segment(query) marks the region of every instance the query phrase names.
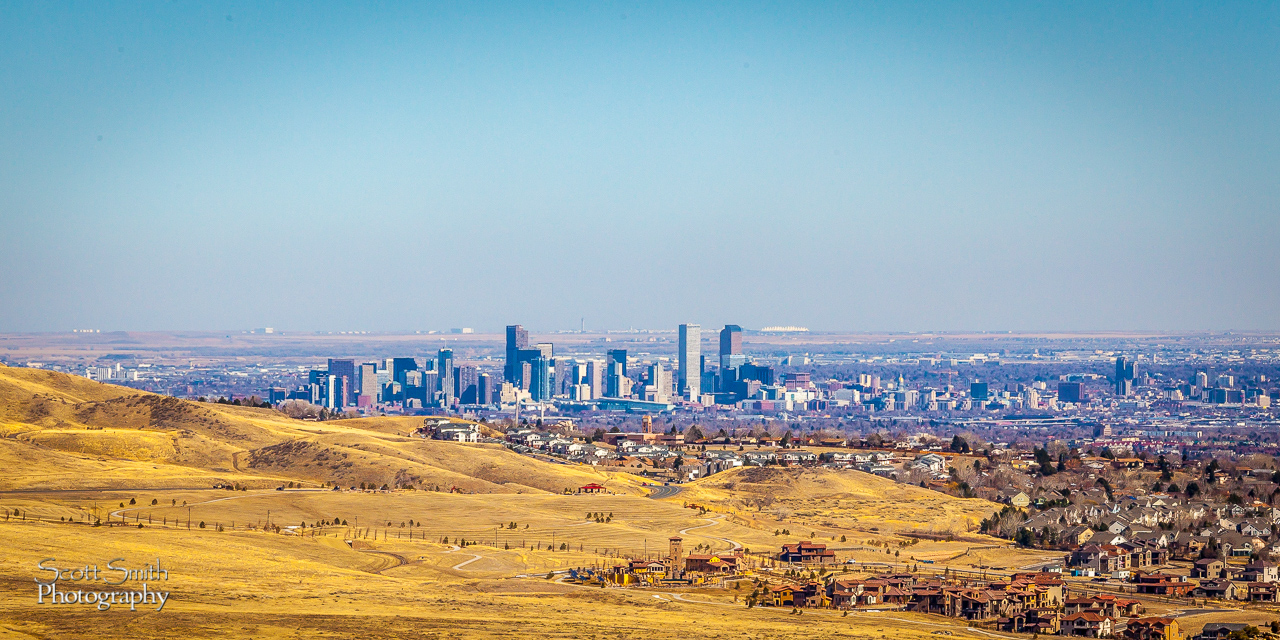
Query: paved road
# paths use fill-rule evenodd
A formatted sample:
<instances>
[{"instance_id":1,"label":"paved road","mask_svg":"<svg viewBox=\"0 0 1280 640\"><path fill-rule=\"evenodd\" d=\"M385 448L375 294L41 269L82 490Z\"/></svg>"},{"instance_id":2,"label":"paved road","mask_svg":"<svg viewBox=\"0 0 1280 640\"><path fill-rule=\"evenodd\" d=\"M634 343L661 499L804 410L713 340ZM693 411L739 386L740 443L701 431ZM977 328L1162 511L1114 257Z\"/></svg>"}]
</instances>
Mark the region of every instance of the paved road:
<instances>
[{"instance_id":1,"label":"paved road","mask_svg":"<svg viewBox=\"0 0 1280 640\"><path fill-rule=\"evenodd\" d=\"M674 497L681 491L681 488L677 486L655 486L649 496L652 499L662 499Z\"/></svg>"},{"instance_id":2,"label":"paved road","mask_svg":"<svg viewBox=\"0 0 1280 640\"><path fill-rule=\"evenodd\" d=\"M1190 609L1182 610L1176 609L1169 612L1174 618L1214 613L1240 612L1241 609L1201 608L1199 609Z\"/></svg>"}]
</instances>

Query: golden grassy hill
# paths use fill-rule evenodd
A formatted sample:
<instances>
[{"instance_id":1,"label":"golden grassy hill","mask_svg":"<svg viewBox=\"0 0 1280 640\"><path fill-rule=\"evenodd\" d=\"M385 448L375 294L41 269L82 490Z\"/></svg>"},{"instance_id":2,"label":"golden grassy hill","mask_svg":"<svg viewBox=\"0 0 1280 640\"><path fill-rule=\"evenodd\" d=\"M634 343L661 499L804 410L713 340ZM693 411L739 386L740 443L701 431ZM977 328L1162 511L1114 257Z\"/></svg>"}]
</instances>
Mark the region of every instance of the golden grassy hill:
<instances>
[{"instance_id":1,"label":"golden grassy hill","mask_svg":"<svg viewBox=\"0 0 1280 640\"><path fill-rule=\"evenodd\" d=\"M272 410L185 401L39 369L0 368L0 456L15 463L0 473L0 489L119 488L130 482L122 470L145 471L147 478L134 480L134 484L192 487L230 482L252 486L273 486L285 481L320 483L429 486L481 493L557 492L592 482L604 482L616 491L639 493L639 480L627 474L606 474L585 466L552 464L522 456L495 445L463 445L406 436L423 423L420 417L387 417L321 422L295 420ZM74 473L53 470L74 469Z\"/></svg>"},{"instance_id":2,"label":"golden grassy hill","mask_svg":"<svg viewBox=\"0 0 1280 640\"><path fill-rule=\"evenodd\" d=\"M0 522L0 543L10 550L0 577L0 606L0 636L24 638L68 638L102 635L105 624L143 629L147 638L249 638L289 640L300 638L498 638L591 639L638 638L672 640L694 637L712 640L829 638L930 640L940 628L953 632L958 640L990 640L990 636L944 619L909 613L842 617L835 611L809 611L799 619L787 608L747 607L736 601L743 592L726 588L671 594L642 590L581 587L541 578L527 579L491 578L507 565L534 566L540 571L584 564L585 554L519 551L476 545L452 553L447 545L393 539L347 546L341 535L310 538L241 531L108 528ZM111 558L124 558L123 565L137 568L157 557L170 573L169 580L152 582L150 588L173 594L161 612L141 605L136 613L121 604L104 613L82 606L35 605L34 565L45 558L56 558L59 567L104 563ZM482 559L453 570L475 554Z\"/></svg>"},{"instance_id":3,"label":"golden grassy hill","mask_svg":"<svg viewBox=\"0 0 1280 640\"><path fill-rule=\"evenodd\" d=\"M980 520L999 510L999 505L980 499L962 499L861 472L789 467L741 467L710 476L685 485L678 498L685 501L733 509L745 514L756 514L804 522L818 527L867 529L872 522L880 532L909 531L960 534L974 529Z\"/></svg>"},{"instance_id":4,"label":"golden grassy hill","mask_svg":"<svg viewBox=\"0 0 1280 640\"><path fill-rule=\"evenodd\" d=\"M437 487L443 490L454 488L470 493L494 493L544 491L558 492L594 482L605 483L616 492L638 492L639 481L626 474L602 472L586 466L553 464L515 454L496 444L463 444L397 436L373 436L361 433L341 432L288 441L249 452L242 460L245 470L289 475L314 482L336 481L344 487L364 483Z\"/></svg>"}]
</instances>

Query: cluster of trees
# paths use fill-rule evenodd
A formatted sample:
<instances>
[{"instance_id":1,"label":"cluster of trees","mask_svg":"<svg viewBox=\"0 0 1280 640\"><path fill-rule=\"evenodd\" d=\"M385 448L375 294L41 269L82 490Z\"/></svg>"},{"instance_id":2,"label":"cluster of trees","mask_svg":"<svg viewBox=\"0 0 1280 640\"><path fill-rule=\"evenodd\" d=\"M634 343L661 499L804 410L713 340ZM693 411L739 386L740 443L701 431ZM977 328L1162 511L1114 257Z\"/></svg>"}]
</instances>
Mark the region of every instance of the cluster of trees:
<instances>
[{"instance_id":1,"label":"cluster of trees","mask_svg":"<svg viewBox=\"0 0 1280 640\"><path fill-rule=\"evenodd\" d=\"M229 397L222 397L214 398L213 402L219 404L257 408L272 408L272 405L264 401L255 394L243 399L233 399ZM209 402L205 397L200 397L199 402Z\"/></svg>"},{"instance_id":2,"label":"cluster of trees","mask_svg":"<svg viewBox=\"0 0 1280 640\"><path fill-rule=\"evenodd\" d=\"M1047 448L1037 448L1032 449L1034 454L1039 474L1043 476L1051 476L1059 472L1064 472L1067 470L1066 463L1068 456L1068 452L1064 451L1059 452L1055 465L1054 459L1050 454Z\"/></svg>"},{"instance_id":3,"label":"cluster of trees","mask_svg":"<svg viewBox=\"0 0 1280 640\"><path fill-rule=\"evenodd\" d=\"M288 400L277 406L277 411L295 419L307 419L321 421L336 419L346 419L359 417L358 413L351 408L343 412L335 412L325 407L321 407L302 400Z\"/></svg>"},{"instance_id":4,"label":"cluster of trees","mask_svg":"<svg viewBox=\"0 0 1280 640\"><path fill-rule=\"evenodd\" d=\"M1019 530L1023 530L1021 525L1029 518L1025 512L1010 505L1006 505L998 512L994 513L991 517L983 519L980 523L979 532L1003 538L1012 538Z\"/></svg>"}]
</instances>

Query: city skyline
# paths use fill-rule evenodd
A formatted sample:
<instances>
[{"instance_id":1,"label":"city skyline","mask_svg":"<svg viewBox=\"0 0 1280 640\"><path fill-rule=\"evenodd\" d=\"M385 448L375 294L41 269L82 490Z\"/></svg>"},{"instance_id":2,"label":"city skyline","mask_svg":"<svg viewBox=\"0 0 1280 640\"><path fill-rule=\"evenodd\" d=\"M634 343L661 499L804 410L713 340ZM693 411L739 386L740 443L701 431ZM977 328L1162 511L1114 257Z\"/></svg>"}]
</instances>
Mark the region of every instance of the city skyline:
<instances>
[{"instance_id":1,"label":"city skyline","mask_svg":"<svg viewBox=\"0 0 1280 640\"><path fill-rule=\"evenodd\" d=\"M1216 420L1224 410L1252 412L1251 419L1263 418L1280 394L1268 369L1276 363L1280 338L1272 334L1248 337L1189 335L1158 337L1033 337L998 334L1003 343L978 336L883 342L877 345L813 335L819 342L805 341L806 334L756 334L749 350L742 327L731 323L709 336L711 357L702 354L702 326L685 323L671 336L581 340L581 334L531 334L523 325L508 325L504 334L457 333L413 343L393 339L389 343L310 341L309 354L260 347L278 338L280 346L302 338L279 333L252 335L258 343L225 343L222 355L204 350L188 334L171 346L205 353L201 366L177 352L161 356L143 333L126 342L96 333L38 337L27 359L0 353L0 364L76 372L84 377L203 400L212 395L223 403L239 402L316 415L455 415L499 419L532 410L544 416L597 419L615 412L694 416L709 411L773 419L797 414L819 419L871 420L926 414L934 419L963 420L1003 413L1008 419L1069 420L1131 412L1178 412L1179 419L1191 418L1188 408ZM345 354L318 359L316 351ZM108 351L84 349L98 343Z\"/></svg>"}]
</instances>

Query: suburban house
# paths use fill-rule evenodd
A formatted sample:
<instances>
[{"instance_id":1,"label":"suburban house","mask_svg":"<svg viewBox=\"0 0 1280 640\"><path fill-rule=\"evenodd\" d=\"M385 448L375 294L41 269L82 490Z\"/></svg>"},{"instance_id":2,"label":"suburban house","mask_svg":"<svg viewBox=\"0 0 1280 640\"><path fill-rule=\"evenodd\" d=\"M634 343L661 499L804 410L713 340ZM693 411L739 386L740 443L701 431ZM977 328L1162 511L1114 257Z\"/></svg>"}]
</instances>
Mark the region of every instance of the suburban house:
<instances>
[{"instance_id":1,"label":"suburban house","mask_svg":"<svg viewBox=\"0 0 1280 640\"><path fill-rule=\"evenodd\" d=\"M461 442L468 442L473 443L479 441L479 430L477 424L471 423L469 424L452 424L448 426L441 426L434 429L433 435L434 439Z\"/></svg>"},{"instance_id":2,"label":"suburban house","mask_svg":"<svg viewBox=\"0 0 1280 640\"><path fill-rule=\"evenodd\" d=\"M1192 597L1205 598L1212 598L1226 600L1236 600L1239 594L1237 588L1233 582L1227 579L1211 579L1202 581L1191 592Z\"/></svg>"},{"instance_id":3,"label":"suburban house","mask_svg":"<svg viewBox=\"0 0 1280 640\"><path fill-rule=\"evenodd\" d=\"M1139 573L1133 579L1138 593L1169 596L1186 596L1195 585L1182 576L1169 574L1155 573L1147 574Z\"/></svg>"},{"instance_id":4,"label":"suburban house","mask_svg":"<svg viewBox=\"0 0 1280 640\"><path fill-rule=\"evenodd\" d=\"M1271 524L1264 519L1258 518L1252 518L1241 523L1238 527L1238 531L1242 534L1253 537L1264 538L1270 537L1272 530Z\"/></svg>"},{"instance_id":5,"label":"suburban house","mask_svg":"<svg viewBox=\"0 0 1280 640\"><path fill-rule=\"evenodd\" d=\"M1072 547L1078 547L1087 543L1094 533L1093 529L1086 525L1079 525L1065 529L1059 538L1066 544Z\"/></svg>"},{"instance_id":6,"label":"suburban house","mask_svg":"<svg viewBox=\"0 0 1280 640\"><path fill-rule=\"evenodd\" d=\"M1123 634L1126 640L1182 640L1182 635L1178 623L1173 618L1161 617L1148 617L1129 620Z\"/></svg>"},{"instance_id":7,"label":"suburban house","mask_svg":"<svg viewBox=\"0 0 1280 640\"><path fill-rule=\"evenodd\" d=\"M1048 608L1034 608L1006 617L1002 617L997 621L999 630L1020 633L1028 633L1044 635L1055 635L1062 632L1062 619L1061 612L1056 609Z\"/></svg>"},{"instance_id":8,"label":"suburban house","mask_svg":"<svg viewBox=\"0 0 1280 640\"><path fill-rule=\"evenodd\" d=\"M1242 575L1242 579L1247 582L1268 583L1277 582L1280 578L1278 571L1277 565L1263 560L1256 560L1246 566Z\"/></svg>"},{"instance_id":9,"label":"suburban house","mask_svg":"<svg viewBox=\"0 0 1280 640\"><path fill-rule=\"evenodd\" d=\"M1139 615L1143 609L1140 601L1129 599L1119 598L1111 594L1097 594L1099 595L1067 599L1064 603L1064 613L1093 612L1116 620Z\"/></svg>"},{"instance_id":10,"label":"suburban house","mask_svg":"<svg viewBox=\"0 0 1280 640\"><path fill-rule=\"evenodd\" d=\"M1266 547L1265 542L1258 538L1234 532L1228 532L1221 535L1218 540L1223 553L1231 557L1248 557Z\"/></svg>"},{"instance_id":11,"label":"suburban house","mask_svg":"<svg viewBox=\"0 0 1280 640\"><path fill-rule=\"evenodd\" d=\"M878 600L878 593L866 590L865 586L867 581L855 579L837 579L832 582L829 588L831 603L834 608L841 609L848 609L861 604L876 604Z\"/></svg>"},{"instance_id":12,"label":"suburban house","mask_svg":"<svg viewBox=\"0 0 1280 640\"><path fill-rule=\"evenodd\" d=\"M738 569L738 558L732 555L692 554L685 558L685 570L691 572L735 574Z\"/></svg>"},{"instance_id":13,"label":"suburban house","mask_svg":"<svg viewBox=\"0 0 1280 640\"><path fill-rule=\"evenodd\" d=\"M1079 548L1066 558L1068 566L1091 569L1100 574L1109 574L1130 567L1132 558L1130 553L1120 547L1110 544L1096 544L1092 542Z\"/></svg>"},{"instance_id":14,"label":"suburban house","mask_svg":"<svg viewBox=\"0 0 1280 640\"><path fill-rule=\"evenodd\" d=\"M1248 625L1244 623L1207 623L1200 634L1194 637L1194 640L1227 640L1233 631L1243 631Z\"/></svg>"},{"instance_id":15,"label":"suburban house","mask_svg":"<svg viewBox=\"0 0 1280 640\"><path fill-rule=\"evenodd\" d=\"M1226 564L1222 561L1217 559L1207 558L1196 560L1191 571L1191 577L1199 579L1217 579L1226 577L1225 572Z\"/></svg>"},{"instance_id":16,"label":"suburban house","mask_svg":"<svg viewBox=\"0 0 1280 640\"><path fill-rule=\"evenodd\" d=\"M831 601L817 582L809 582L801 585L790 584L770 588L770 603L774 606L809 607L820 607L827 606Z\"/></svg>"},{"instance_id":17,"label":"suburban house","mask_svg":"<svg viewBox=\"0 0 1280 640\"><path fill-rule=\"evenodd\" d=\"M1113 626L1112 618L1089 611L1083 611L1063 616L1061 623L1062 634L1095 638L1103 638L1111 635Z\"/></svg>"},{"instance_id":18,"label":"suburban house","mask_svg":"<svg viewBox=\"0 0 1280 640\"><path fill-rule=\"evenodd\" d=\"M1107 530L1095 532L1088 540L1088 544L1095 545L1103 545L1112 546L1122 544L1129 541L1124 535Z\"/></svg>"},{"instance_id":19,"label":"suburban house","mask_svg":"<svg viewBox=\"0 0 1280 640\"><path fill-rule=\"evenodd\" d=\"M834 551L827 550L826 545L818 544L808 541L803 541L798 543L782 546L782 550L777 557L780 562L807 564L823 564L834 563L836 560Z\"/></svg>"},{"instance_id":20,"label":"suburban house","mask_svg":"<svg viewBox=\"0 0 1280 640\"><path fill-rule=\"evenodd\" d=\"M1277 602L1277 583L1248 583L1247 600L1251 602Z\"/></svg>"}]
</instances>

